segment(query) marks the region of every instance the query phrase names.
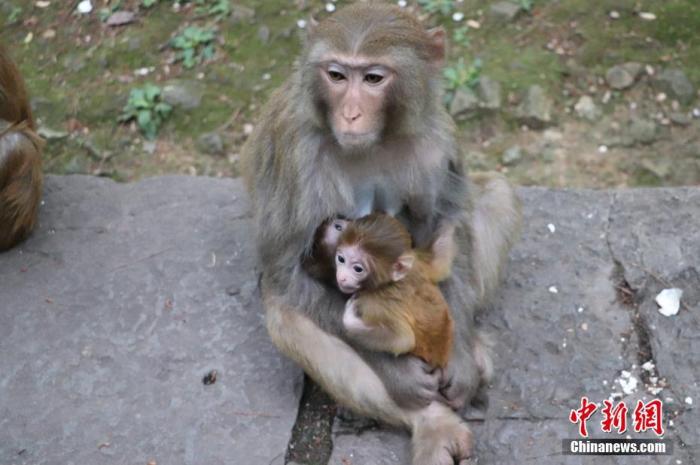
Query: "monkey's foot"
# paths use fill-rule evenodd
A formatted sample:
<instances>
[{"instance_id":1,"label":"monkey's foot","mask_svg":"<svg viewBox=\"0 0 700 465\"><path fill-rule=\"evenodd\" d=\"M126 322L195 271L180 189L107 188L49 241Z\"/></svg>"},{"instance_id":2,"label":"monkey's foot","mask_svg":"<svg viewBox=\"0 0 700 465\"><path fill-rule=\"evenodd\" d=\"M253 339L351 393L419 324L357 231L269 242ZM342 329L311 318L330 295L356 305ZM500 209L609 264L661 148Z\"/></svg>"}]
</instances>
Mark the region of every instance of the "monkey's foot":
<instances>
[{"instance_id":1,"label":"monkey's foot","mask_svg":"<svg viewBox=\"0 0 700 465\"><path fill-rule=\"evenodd\" d=\"M416 422L413 435L413 465L463 465L475 463L471 460L473 440L472 433L465 423L447 407L438 403L434 403L426 409L426 413L419 418Z\"/></svg>"}]
</instances>

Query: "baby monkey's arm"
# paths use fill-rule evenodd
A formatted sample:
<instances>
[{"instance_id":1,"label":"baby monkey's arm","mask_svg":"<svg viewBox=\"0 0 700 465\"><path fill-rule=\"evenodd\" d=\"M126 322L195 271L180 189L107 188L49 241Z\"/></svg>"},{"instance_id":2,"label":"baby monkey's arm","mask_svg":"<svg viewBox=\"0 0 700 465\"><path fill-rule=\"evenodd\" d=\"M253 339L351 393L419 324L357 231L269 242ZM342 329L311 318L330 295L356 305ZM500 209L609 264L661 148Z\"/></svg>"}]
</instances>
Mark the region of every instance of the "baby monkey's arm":
<instances>
[{"instance_id":1,"label":"baby monkey's arm","mask_svg":"<svg viewBox=\"0 0 700 465\"><path fill-rule=\"evenodd\" d=\"M343 317L343 323L349 338L370 350L388 352L397 355L411 352L415 346L415 334L405 310L397 306L393 308L396 304L375 292L363 292L355 295L347 301Z\"/></svg>"}]
</instances>

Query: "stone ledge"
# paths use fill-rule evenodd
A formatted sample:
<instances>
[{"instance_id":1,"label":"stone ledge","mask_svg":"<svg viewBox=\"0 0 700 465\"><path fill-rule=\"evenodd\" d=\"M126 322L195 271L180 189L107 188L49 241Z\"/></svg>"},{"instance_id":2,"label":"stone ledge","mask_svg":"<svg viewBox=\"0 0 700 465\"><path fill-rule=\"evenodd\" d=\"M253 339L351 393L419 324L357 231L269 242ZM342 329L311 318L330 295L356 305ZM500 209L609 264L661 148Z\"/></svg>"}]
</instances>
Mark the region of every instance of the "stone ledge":
<instances>
[{"instance_id":1,"label":"stone ledge","mask_svg":"<svg viewBox=\"0 0 700 465\"><path fill-rule=\"evenodd\" d=\"M21 464L147 463L151 459L160 464L282 464L298 408L301 372L277 353L266 337L258 294L246 195L240 181L185 177L152 178L135 184L118 184L98 177L48 177L38 231L28 241L0 258L0 463ZM531 187L520 191L525 205L524 237L513 251L505 284L496 304L482 316L482 324L500 339L495 358L496 371L487 412L467 411L466 416L473 425L481 464L521 463L524 459L542 464L693 463L700 421L684 398L700 401L700 258L700 188L613 191L557 191ZM624 399L651 398L644 383L650 381L639 365L652 358L658 376L668 382L659 395L667 404L667 434L677 447L674 456L651 458L598 457L591 460L561 456L559 438L575 437L576 428L565 419L583 394L599 403L620 387L614 383L624 369L640 380L639 389ZM337 421L332 464L378 465L407 463L408 441L403 433L381 430L349 435ZM684 288L683 307L677 316L668 318L657 313L653 296L669 285ZM216 369L217 382L205 387L201 378ZM634 294L633 300L618 299L621 287Z\"/></svg>"}]
</instances>

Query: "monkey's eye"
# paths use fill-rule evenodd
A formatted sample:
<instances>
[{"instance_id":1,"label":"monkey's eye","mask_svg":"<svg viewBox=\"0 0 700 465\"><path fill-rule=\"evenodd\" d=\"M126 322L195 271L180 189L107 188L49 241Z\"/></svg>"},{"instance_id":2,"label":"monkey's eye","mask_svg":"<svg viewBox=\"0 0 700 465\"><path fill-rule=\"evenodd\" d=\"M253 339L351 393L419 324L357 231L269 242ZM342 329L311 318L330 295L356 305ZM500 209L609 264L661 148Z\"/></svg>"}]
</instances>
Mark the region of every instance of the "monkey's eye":
<instances>
[{"instance_id":1,"label":"monkey's eye","mask_svg":"<svg viewBox=\"0 0 700 465\"><path fill-rule=\"evenodd\" d=\"M378 84L383 81L384 77L383 75L376 73L367 73L364 78L365 82L366 82L373 85Z\"/></svg>"},{"instance_id":2,"label":"monkey's eye","mask_svg":"<svg viewBox=\"0 0 700 465\"><path fill-rule=\"evenodd\" d=\"M342 73L335 70L328 70L328 75L331 80L336 82L341 81L345 79L345 77Z\"/></svg>"},{"instance_id":3,"label":"monkey's eye","mask_svg":"<svg viewBox=\"0 0 700 465\"><path fill-rule=\"evenodd\" d=\"M364 270L364 268L358 265L354 265L356 266L353 266L353 270L358 274L363 272Z\"/></svg>"},{"instance_id":4,"label":"monkey's eye","mask_svg":"<svg viewBox=\"0 0 700 465\"><path fill-rule=\"evenodd\" d=\"M342 231L343 229L341 224L339 223L334 223L334 228L338 231Z\"/></svg>"},{"instance_id":5,"label":"monkey's eye","mask_svg":"<svg viewBox=\"0 0 700 465\"><path fill-rule=\"evenodd\" d=\"M345 263L345 260L343 256L341 255L337 255L337 261L342 264Z\"/></svg>"}]
</instances>

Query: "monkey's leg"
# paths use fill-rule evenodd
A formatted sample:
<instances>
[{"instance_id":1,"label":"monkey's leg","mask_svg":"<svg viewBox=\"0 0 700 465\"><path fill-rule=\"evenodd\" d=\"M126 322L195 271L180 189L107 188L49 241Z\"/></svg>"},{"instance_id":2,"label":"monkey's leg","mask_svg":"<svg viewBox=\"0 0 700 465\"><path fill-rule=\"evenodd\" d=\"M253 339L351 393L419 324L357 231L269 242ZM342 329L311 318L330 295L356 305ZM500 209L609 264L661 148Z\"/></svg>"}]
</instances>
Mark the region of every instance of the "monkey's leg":
<instances>
[{"instance_id":1,"label":"monkey's leg","mask_svg":"<svg viewBox=\"0 0 700 465\"><path fill-rule=\"evenodd\" d=\"M323 331L305 316L284 304L281 297L265 297L264 302L266 310L267 327L273 343L284 353L301 365L308 374L339 402L360 414L378 419L389 424L410 429L413 434L414 465L453 465L469 458L471 454L471 431L450 408L436 401L422 409L414 410L402 409L392 400L379 377L351 347L338 338Z\"/></svg>"},{"instance_id":2,"label":"monkey's leg","mask_svg":"<svg viewBox=\"0 0 700 465\"><path fill-rule=\"evenodd\" d=\"M264 297L267 328L273 343L284 353L302 366L308 374L339 402L361 414L375 418L395 426L411 427L411 415L396 405L387 392L381 380L352 347L340 339L325 332L304 315L283 303L280 297Z\"/></svg>"}]
</instances>

